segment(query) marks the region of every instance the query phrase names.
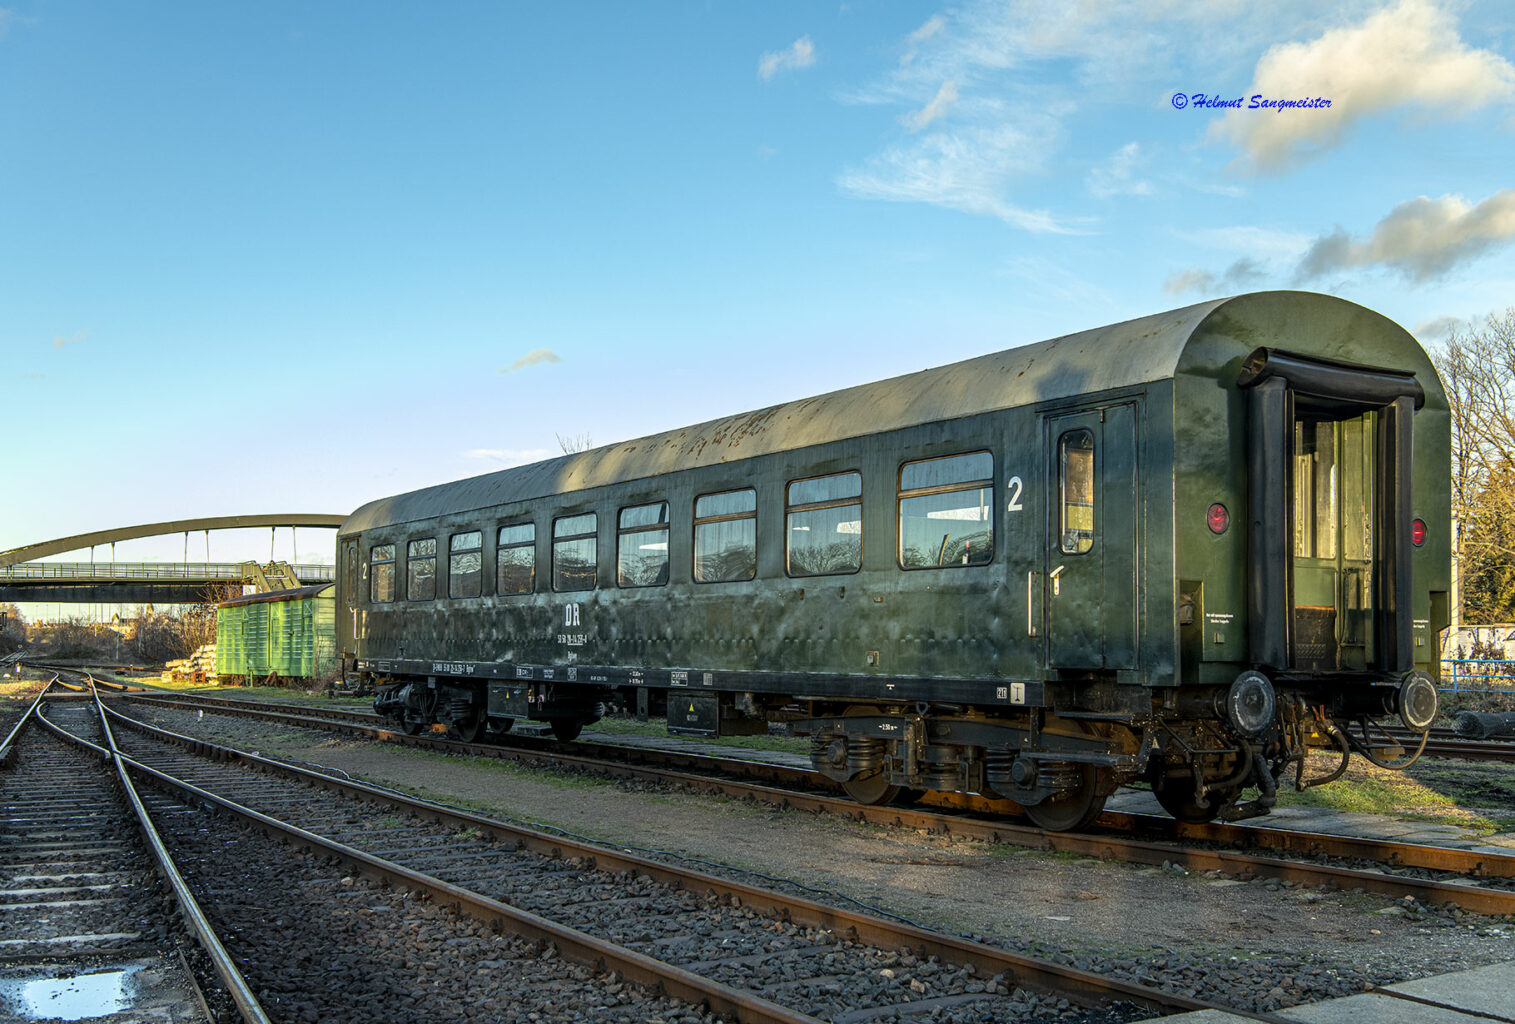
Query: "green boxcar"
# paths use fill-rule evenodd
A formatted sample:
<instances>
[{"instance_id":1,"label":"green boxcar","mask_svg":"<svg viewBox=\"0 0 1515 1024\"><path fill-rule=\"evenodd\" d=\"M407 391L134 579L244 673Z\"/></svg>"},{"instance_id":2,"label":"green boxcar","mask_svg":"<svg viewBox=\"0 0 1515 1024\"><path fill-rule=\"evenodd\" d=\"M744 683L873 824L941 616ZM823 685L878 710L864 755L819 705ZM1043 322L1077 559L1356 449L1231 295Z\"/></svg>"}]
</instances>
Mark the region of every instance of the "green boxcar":
<instances>
[{"instance_id":1,"label":"green boxcar","mask_svg":"<svg viewBox=\"0 0 1515 1024\"><path fill-rule=\"evenodd\" d=\"M222 681L256 681L274 675L282 679L317 679L332 673L337 667L335 652L335 591L332 583L233 598L218 605L216 669Z\"/></svg>"}]
</instances>

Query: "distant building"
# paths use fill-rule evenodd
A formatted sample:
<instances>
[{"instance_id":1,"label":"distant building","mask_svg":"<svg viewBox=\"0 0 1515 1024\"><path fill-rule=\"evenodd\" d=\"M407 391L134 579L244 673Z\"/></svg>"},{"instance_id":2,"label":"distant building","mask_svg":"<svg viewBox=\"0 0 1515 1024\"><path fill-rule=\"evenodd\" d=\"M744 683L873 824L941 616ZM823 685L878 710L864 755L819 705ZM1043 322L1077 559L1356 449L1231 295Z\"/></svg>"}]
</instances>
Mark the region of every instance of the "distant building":
<instances>
[{"instance_id":1,"label":"distant building","mask_svg":"<svg viewBox=\"0 0 1515 1024\"><path fill-rule=\"evenodd\" d=\"M1488 661L1493 660L1515 660L1515 624L1464 625L1447 631L1442 651L1442 658L1450 660Z\"/></svg>"},{"instance_id":2,"label":"distant building","mask_svg":"<svg viewBox=\"0 0 1515 1024\"><path fill-rule=\"evenodd\" d=\"M141 618L125 618L118 612L112 616L111 622L106 624L107 628L119 635L122 639L131 640L135 638L141 622ZM152 613L150 608L148 614Z\"/></svg>"}]
</instances>

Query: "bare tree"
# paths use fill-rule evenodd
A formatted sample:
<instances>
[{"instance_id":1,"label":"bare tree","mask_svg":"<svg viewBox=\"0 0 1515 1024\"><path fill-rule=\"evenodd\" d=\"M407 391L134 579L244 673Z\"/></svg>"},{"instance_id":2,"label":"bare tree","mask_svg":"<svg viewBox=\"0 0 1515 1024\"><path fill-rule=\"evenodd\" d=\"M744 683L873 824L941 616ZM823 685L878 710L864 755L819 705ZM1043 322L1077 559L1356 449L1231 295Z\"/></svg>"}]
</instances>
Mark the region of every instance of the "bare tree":
<instances>
[{"instance_id":1,"label":"bare tree","mask_svg":"<svg viewBox=\"0 0 1515 1024\"><path fill-rule=\"evenodd\" d=\"M26 640L26 622L18 607L11 603L0 604L0 653L10 653L21 648Z\"/></svg>"},{"instance_id":2,"label":"bare tree","mask_svg":"<svg viewBox=\"0 0 1515 1024\"><path fill-rule=\"evenodd\" d=\"M584 432L576 435L566 436L557 432L556 437L560 448L564 454L572 454L589 450L595 446L590 433Z\"/></svg>"},{"instance_id":3,"label":"bare tree","mask_svg":"<svg viewBox=\"0 0 1515 1024\"><path fill-rule=\"evenodd\" d=\"M1508 617L1515 597L1501 581L1515 577L1515 532L1506 527L1515 511L1515 306L1467 330L1454 332L1435 360L1450 404L1452 441L1451 496L1453 575L1453 627L1461 624L1470 608L1469 586L1477 611Z\"/></svg>"}]
</instances>

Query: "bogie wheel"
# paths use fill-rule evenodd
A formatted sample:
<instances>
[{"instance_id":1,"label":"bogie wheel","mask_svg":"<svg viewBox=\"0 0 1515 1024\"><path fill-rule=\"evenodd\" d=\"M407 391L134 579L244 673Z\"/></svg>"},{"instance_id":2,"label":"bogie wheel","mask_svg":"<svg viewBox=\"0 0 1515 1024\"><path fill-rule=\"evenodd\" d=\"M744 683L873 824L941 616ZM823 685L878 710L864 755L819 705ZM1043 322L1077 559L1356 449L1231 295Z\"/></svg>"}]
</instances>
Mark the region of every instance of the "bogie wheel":
<instances>
[{"instance_id":1,"label":"bogie wheel","mask_svg":"<svg viewBox=\"0 0 1515 1024\"><path fill-rule=\"evenodd\" d=\"M1107 797L1098 793L1098 769L1092 765L1076 765L1081 781L1075 789L1025 808L1026 815L1036 826L1051 831L1073 831L1082 829L1093 823L1103 811Z\"/></svg>"},{"instance_id":2,"label":"bogie wheel","mask_svg":"<svg viewBox=\"0 0 1515 1024\"><path fill-rule=\"evenodd\" d=\"M515 719L503 719L495 718L488 721L488 739L497 739L505 735L510 732Z\"/></svg>"},{"instance_id":3,"label":"bogie wheel","mask_svg":"<svg viewBox=\"0 0 1515 1024\"><path fill-rule=\"evenodd\" d=\"M427 728L426 724L412 719L407 718L403 720L401 728L404 733L411 736L418 735Z\"/></svg>"},{"instance_id":4,"label":"bogie wheel","mask_svg":"<svg viewBox=\"0 0 1515 1024\"><path fill-rule=\"evenodd\" d=\"M868 805L877 805L893 802L900 794L900 787L888 783L887 778L882 772L877 772L872 775L857 777L842 783L842 787L849 797L858 803Z\"/></svg>"},{"instance_id":5,"label":"bogie wheel","mask_svg":"<svg viewBox=\"0 0 1515 1024\"><path fill-rule=\"evenodd\" d=\"M1207 824L1215 820L1226 805L1235 795L1234 791L1213 792L1202 801L1196 800L1195 793L1191 780L1187 778L1169 779L1164 778L1153 784L1153 791L1159 803L1172 817L1181 822L1191 824Z\"/></svg>"},{"instance_id":6,"label":"bogie wheel","mask_svg":"<svg viewBox=\"0 0 1515 1024\"><path fill-rule=\"evenodd\" d=\"M563 742L569 742L574 740L580 735L583 723L576 719L554 719L551 723L551 729L556 739Z\"/></svg>"},{"instance_id":7,"label":"bogie wheel","mask_svg":"<svg viewBox=\"0 0 1515 1024\"><path fill-rule=\"evenodd\" d=\"M855 802L866 805L876 805L890 803L896 800L900 793L901 787L889 783L885 771L875 770L840 783L844 791ZM874 716L882 714L882 709L873 706L853 705L844 712L847 717L864 716Z\"/></svg>"},{"instance_id":8,"label":"bogie wheel","mask_svg":"<svg viewBox=\"0 0 1515 1024\"><path fill-rule=\"evenodd\" d=\"M448 731L449 737L467 743L478 743L483 736L486 728L485 716L478 715L462 723L449 726Z\"/></svg>"}]
</instances>

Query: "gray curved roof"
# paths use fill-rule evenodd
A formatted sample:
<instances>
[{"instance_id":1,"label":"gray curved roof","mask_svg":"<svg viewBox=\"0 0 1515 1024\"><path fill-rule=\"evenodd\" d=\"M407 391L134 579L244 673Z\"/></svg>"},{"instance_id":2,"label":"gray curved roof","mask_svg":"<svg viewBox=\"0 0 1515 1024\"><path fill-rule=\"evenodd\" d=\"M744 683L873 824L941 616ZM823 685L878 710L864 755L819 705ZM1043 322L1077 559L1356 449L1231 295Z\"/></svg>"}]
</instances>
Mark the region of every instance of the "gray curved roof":
<instances>
[{"instance_id":1,"label":"gray curved roof","mask_svg":"<svg viewBox=\"0 0 1515 1024\"><path fill-rule=\"evenodd\" d=\"M1231 320L1254 321L1261 306L1271 315L1283 302L1320 308L1321 303L1388 321L1346 300L1303 292L1270 292L1215 300L733 416L374 501L357 508L343 528L343 533L594 487L947 419L1172 378L1192 338L1222 308L1237 303L1234 318L1217 317L1220 333L1227 333ZM1268 343L1243 329L1236 340L1247 348Z\"/></svg>"}]
</instances>

